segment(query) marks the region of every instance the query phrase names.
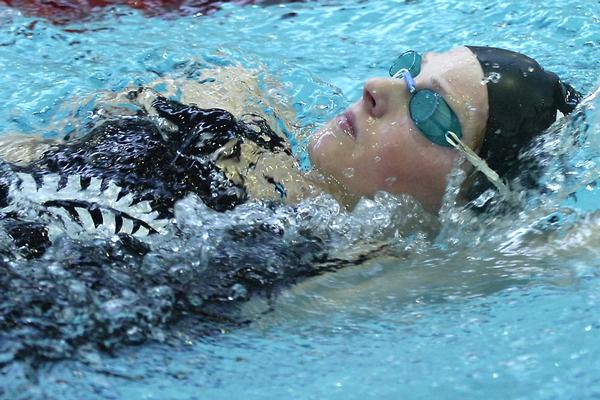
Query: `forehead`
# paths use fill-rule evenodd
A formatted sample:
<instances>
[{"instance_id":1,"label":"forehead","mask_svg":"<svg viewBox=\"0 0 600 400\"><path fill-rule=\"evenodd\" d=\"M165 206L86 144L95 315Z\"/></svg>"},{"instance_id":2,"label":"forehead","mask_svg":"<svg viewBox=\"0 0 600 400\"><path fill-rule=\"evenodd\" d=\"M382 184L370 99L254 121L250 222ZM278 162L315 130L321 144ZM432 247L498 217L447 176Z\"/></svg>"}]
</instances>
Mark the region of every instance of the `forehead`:
<instances>
[{"instance_id":1,"label":"forehead","mask_svg":"<svg viewBox=\"0 0 600 400\"><path fill-rule=\"evenodd\" d=\"M487 88L484 83L483 71L475 55L467 47L460 47L443 53L432 52L424 53L422 61L421 72L415 80L418 88L430 88L440 93L458 116L467 142L473 148L478 148L480 144L487 120L488 110Z\"/></svg>"},{"instance_id":2,"label":"forehead","mask_svg":"<svg viewBox=\"0 0 600 400\"><path fill-rule=\"evenodd\" d=\"M437 85L442 85L446 83L458 83L462 85L466 84L470 87L481 83L481 79L478 79L480 74L473 72L479 72L480 68L478 61L471 51L465 47L461 47L442 53L432 52L428 52L423 55L422 62L421 72L418 77L422 81L427 81Z\"/></svg>"}]
</instances>

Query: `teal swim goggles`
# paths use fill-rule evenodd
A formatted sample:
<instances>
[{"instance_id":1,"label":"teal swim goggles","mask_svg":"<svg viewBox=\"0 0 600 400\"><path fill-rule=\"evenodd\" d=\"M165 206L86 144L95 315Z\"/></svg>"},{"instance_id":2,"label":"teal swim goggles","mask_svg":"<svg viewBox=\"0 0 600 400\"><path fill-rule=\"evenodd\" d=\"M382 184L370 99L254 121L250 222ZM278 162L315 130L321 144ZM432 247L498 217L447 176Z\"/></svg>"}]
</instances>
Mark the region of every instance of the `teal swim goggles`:
<instances>
[{"instance_id":1,"label":"teal swim goggles","mask_svg":"<svg viewBox=\"0 0 600 400\"><path fill-rule=\"evenodd\" d=\"M493 183L505 199L512 199L510 191L495 171L491 169L483 159L461 141L463 135L458 117L439 93L430 89L423 89L417 90L414 79L421 71L422 56L414 50L408 50L400 55L389 69L389 75L394 78L404 78L411 96L409 103L409 112L411 118L422 134L432 142L444 147L453 147L463 155L473 166L486 175L489 180Z\"/></svg>"},{"instance_id":2,"label":"teal swim goggles","mask_svg":"<svg viewBox=\"0 0 600 400\"><path fill-rule=\"evenodd\" d=\"M422 134L432 142L445 147L455 147L447 140L447 133L452 132L461 140L462 134L460 123L457 116L440 94L430 89L423 89L417 90L414 79L421 72L421 64L422 58L420 54L412 50L408 50L400 55L392 65L389 71L389 75L394 78L404 78L407 84L409 90L412 95L409 102L409 110L411 118Z\"/></svg>"}]
</instances>

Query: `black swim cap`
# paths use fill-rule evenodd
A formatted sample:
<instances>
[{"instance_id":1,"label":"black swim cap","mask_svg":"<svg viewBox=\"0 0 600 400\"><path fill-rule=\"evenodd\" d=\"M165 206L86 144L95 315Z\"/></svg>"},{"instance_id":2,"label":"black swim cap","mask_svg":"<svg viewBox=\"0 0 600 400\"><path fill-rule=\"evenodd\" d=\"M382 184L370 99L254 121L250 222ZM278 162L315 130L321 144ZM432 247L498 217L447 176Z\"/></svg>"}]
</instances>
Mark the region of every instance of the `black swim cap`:
<instances>
[{"instance_id":1,"label":"black swim cap","mask_svg":"<svg viewBox=\"0 0 600 400\"><path fill-rule=\"evenodd\" d=\"M533 59L517 52L489 47L467 46L474 54L482 67L488 92L489 113L485 135L479 154L488 164L495 171L502 177L519 163L519 153L531 140L550 126L556 119L557 109L566 115L572 111L582 98L581 94L567 84L561 82L557 75L544 69ZM467 196L472 199L489 187L480 179L476 179L473 188L469 189Z\"/></svg>"}]
</instances>

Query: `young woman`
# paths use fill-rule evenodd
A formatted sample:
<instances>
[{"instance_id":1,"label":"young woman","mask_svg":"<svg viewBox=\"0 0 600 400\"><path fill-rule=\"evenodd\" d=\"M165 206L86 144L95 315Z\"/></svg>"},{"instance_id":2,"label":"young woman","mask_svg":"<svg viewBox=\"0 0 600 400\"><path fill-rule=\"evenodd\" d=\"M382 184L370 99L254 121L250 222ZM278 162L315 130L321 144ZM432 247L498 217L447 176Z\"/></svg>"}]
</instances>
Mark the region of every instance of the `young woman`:
<instances>
[{"instance_id":1,"label":"young woman","mask_svg":"<svg viewBox=\"0 0 600 400\"><path fill-rule=\"evenodd\" d=\"M77 141L52 145L33 161L6 165L13 178L5 177L2 202L7 220L14 221L18 229L7 228L11 236L42 253L49 239L47 225L36 225L36 236L24 229L16 209L19 197L38 197L43 212L49 212L66 224L87 225L93 229L104 226L113 233L150 234L158 232L173 215L174 203L190 194L196 194L208 206L218 211L225 211L249 200L263 200L293 202L322 190L332 193L345 207L352 207L359 197L373 195L379 191L413 196L428 212L435 213L440 209L448 175L460 153L477 166L472 172L465 190L467 200L475 198L494 183L498 185L519 165L519 151L555 121L558 110L566 115L575 108L582 96L532 59L521 54L496 48L468 46L446 52L421 54L411 51L401 54L390 70L390 77L368 79L365 84L362 98L316 133L310 140L309 152L315 171L302 177L297 169L288 144L260 117L237 118L224 109L205 109L153 95L142 107L141 98L150 96L143 90L129 92L129 99L140 104L140 113L108 120ZM103 203L101 195L89 197L90 186L100 193L109 190L113 197ZM34 236L41 244L28 244Z\"/></svg>"}]
</instances>

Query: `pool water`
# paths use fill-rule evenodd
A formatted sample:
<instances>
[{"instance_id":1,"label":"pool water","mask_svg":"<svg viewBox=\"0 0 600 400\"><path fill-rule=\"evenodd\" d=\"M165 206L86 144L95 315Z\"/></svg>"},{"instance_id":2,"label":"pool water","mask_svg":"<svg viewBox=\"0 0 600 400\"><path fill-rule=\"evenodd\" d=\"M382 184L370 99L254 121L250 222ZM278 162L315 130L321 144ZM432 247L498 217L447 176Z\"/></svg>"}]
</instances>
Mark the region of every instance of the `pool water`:
<instances>
[{"instance_id":1,"label":"pool water","mask_svg":"<svg viewBox=\"0 0 600 400\"><path fill-rule=\"evenodd\" d=\"M226 214L214 213L191 198L180 202L176 217L183 233L150 243L152 251L144 260L128 259L122 264L106 265L107 277L126 288L111 302L59 308L61 325L46 336L35 336L31 328L49 321L36 319L15 329L3 325L0 334L0 397L8 399L231 399L280 399L516 398L539 399L600 397L600 201L596 182L600 177L600 99L590 96L579 112L556 124L531 152L548 159L541 191L524 194L523 209L478 216L453 204L454 176L437 231L429 232L409 199L383 195L361 203L353 213L342 213L331 198L306 200L296 209L249 204ZM0 132L56 137L74 134L97 121L106 93L149 84L165 77L193 79L195 69L238 64L255 72L264 84L265 98L246 100L259 103L265 113L275 115L281 105L295 110L296 122L282 130L299 143L296 150L307 166L301 143L311 131L359 97L366 77L386 74L390 63L403 49L441 50L464 44L504 47L530 55L588 95L597 90L600 61L600 2L455 1L320 1L256 6L226 3L209 15L152 16L124 6L104 7L92 18L57 25L0 4L0 99ZM331 240L341 256L380 243L391 249L382 256L284 288L273 299L255 298L235 312L248 323L206 320L190 314L171 323L160 319L162 303L143 293L168 289L143 286L162 274L176 273L193 282L207 253L220 252L219 245L227 244L225 230L261 220L287 227L290 242L298 241L307 226ZM110 238L92 237L80 242L58 242L46 257L36 262L14 261L12 268L31 280L14 285L21 290L2 296L3 315L25 296L34 296L38 282L56 286L57 298L71 299L83 289L68 268L79 259L80 247L111 248ZM88 324L102 325L116 327L113 336L77 335ZM143 278L136 282L127 268L139 268ZM119 331L129 317L137 331ZM47 358L27 357L26 344L38 357L45 348ZM277 266L287 259L267 252ZM78 344L67 343L72 336Z\"/></svg>"}]
</instances>

